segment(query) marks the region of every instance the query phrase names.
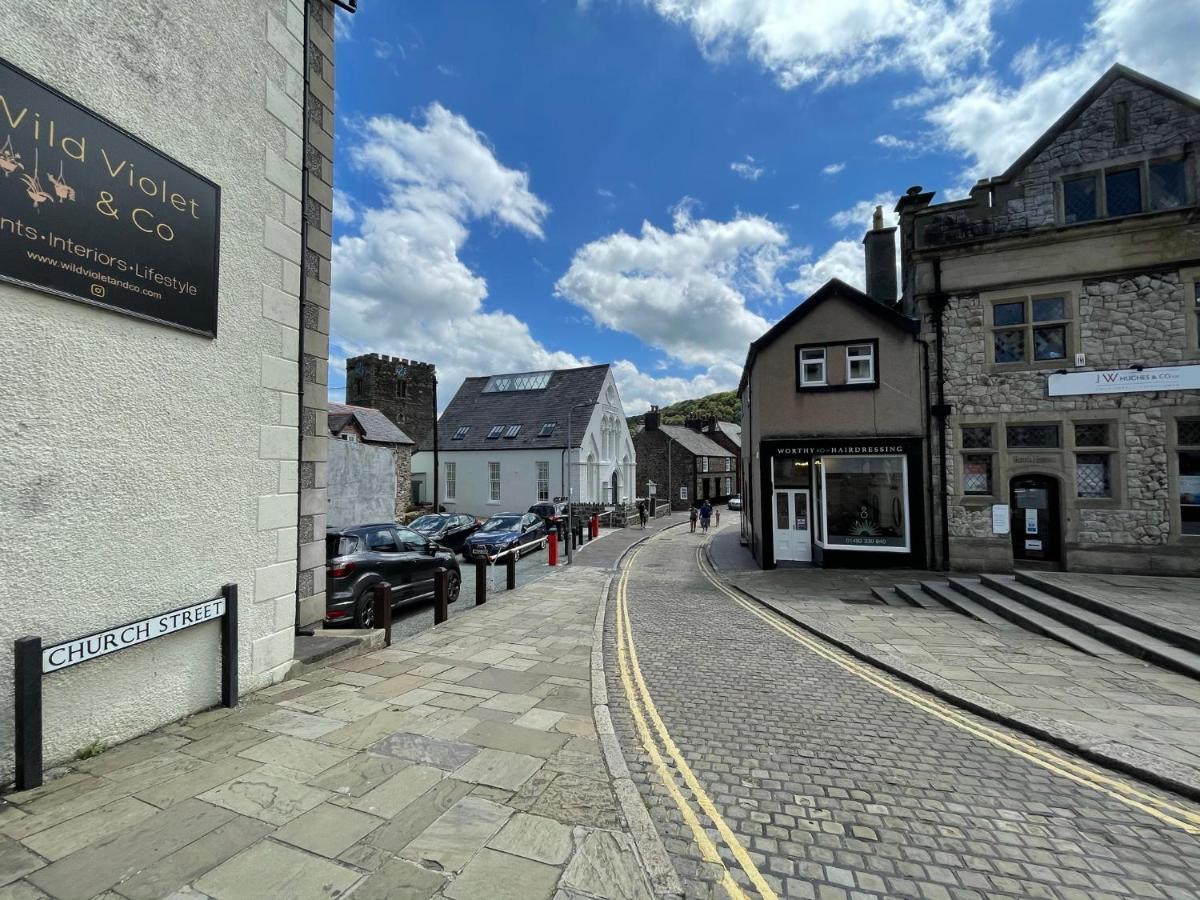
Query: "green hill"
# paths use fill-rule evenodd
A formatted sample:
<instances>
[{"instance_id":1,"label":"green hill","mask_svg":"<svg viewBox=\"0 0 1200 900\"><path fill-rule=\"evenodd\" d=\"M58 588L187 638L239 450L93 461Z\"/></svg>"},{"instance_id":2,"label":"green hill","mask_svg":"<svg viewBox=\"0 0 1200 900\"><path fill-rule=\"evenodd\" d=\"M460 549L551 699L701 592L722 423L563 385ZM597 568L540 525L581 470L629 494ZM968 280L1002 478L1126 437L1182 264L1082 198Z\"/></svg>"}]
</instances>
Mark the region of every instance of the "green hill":
<instances>
[{"instance_id":1,"label":"green hill","mask_svg":"<svg viewBox=\"0 0 1200 900\"><path fill-rule=\"evenodd\" d=\"M734 391L716 393L700 398L682 401L660 408L661 420L663 424L683 424L686 418L711 417L724 421L740 423L741 417L741 405ZM631 432L635 433L642 423L644 414L626 418Z\"/></svg>"}]
</instances>

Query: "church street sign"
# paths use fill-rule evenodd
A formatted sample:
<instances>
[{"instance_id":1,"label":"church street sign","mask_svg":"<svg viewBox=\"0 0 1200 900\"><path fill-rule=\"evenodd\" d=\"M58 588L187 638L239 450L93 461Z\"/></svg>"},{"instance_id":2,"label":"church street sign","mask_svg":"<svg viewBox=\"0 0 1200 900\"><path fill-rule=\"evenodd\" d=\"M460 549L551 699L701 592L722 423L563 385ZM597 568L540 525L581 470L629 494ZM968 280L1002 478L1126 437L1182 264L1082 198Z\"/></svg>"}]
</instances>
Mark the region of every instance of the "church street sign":
<instances>
[{"instance_id":1,"label":"church street sign","mask_svg":"<svg viewBox=\"0 0 1200 900\"><path fill-rule=\"evenodd\" d=\"M212 337L216 336L220 187L2 59L0 64L0 279Z\"/></svg>"}]
</instances>

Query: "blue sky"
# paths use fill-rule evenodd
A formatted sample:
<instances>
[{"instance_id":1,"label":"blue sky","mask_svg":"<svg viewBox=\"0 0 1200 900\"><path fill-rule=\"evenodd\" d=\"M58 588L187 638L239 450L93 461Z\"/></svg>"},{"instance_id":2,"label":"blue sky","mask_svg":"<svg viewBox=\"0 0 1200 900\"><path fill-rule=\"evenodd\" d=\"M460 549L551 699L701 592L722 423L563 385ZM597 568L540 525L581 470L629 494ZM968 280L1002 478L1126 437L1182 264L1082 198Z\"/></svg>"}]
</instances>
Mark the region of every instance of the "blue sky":
<instances>
[{"instance_id":1,"label":"blue sky","mask_svg":"<svg viewBox=\"0 0 1200 900\"><path fill-rule=\"evenodd\" d=\"M998 173L1115 60L1194 92L1200 90L1200 16L1191 0L890 0L886 17L878 0L593 0L397 2L365 1L353 17L339 12L335 253L330 398L342 398L345 356L374 351L437 363L443 407L465 375L613 361L627 412L735 386L747 343L831 276L861 284L861 237L877 201L887 209L910 184L957 196L977 176Z\"/></svg>"}]
</instances>

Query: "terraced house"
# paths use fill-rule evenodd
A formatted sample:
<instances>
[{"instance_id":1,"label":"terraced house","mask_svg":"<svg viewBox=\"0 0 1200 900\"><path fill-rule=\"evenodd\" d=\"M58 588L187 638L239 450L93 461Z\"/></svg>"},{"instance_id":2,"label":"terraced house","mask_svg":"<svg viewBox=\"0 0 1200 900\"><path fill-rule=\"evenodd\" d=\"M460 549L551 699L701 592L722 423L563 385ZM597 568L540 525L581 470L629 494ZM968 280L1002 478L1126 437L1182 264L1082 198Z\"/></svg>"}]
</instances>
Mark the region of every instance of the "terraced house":
<instances>
[{"instance_id":1,"label":"terraced house","mask_svg":"<svg viewBox=\"0 0 1200 900\"><path fill-rule=\"evenodd\" d=\"M920 317L930 351L928 371L934 482L935 560L952 568L993 570L1024 566L1110 571L1195 573L1200 539L1200 183L1200 101L1120 65L1113 67L1003 174L979 181L965 200L934 204L933 194L914 187L899 201L904 313Z\"/></svg>"}]
</instances>

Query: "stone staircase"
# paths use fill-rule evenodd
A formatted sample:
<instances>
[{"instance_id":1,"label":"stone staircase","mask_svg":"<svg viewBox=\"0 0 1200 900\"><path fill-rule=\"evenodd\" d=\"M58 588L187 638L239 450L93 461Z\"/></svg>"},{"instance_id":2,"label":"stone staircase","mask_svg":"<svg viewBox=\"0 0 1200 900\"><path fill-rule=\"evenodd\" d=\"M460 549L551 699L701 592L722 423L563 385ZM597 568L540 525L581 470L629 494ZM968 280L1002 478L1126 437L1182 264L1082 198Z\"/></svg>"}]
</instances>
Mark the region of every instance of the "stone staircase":
<instances>
[{"instance_id":1,"label":"stone staircase","mask_svg":"<svg viewBox=\"0 0 1200 900\"><path fill-rule=\"evenodd\" d=\"M1014 575L983 575L976 577L956 577L913 584L897 584L891 588L872 588L875 597L887 605L915 607L932 610L952 610L992 626L1012 623L1096 657L1110 657L1126 654L1200 680L1200 634L1181 625L1159 622L1132 609L1054 580L1041 578L1036 572L1018 572ZM1198 601L1196 621L1200 621L1200 605Z\"/></svg>"}]
</instances>

